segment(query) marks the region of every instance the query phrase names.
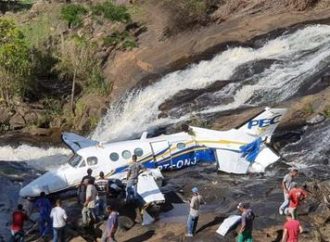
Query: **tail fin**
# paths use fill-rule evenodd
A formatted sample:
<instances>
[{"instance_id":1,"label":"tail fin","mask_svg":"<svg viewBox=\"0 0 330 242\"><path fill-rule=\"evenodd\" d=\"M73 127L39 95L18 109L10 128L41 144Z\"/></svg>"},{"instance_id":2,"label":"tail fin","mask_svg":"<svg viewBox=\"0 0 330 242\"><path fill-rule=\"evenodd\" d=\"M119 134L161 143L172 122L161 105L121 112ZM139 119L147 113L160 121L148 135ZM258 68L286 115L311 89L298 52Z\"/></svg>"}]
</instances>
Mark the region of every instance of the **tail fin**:
<instances>
[{"instance_id":1,"label":"tail fin","mask_svg":"<svg viewBox=\"0 0 330 242\"><path fill-rule=\"evenodd\" d=\"M71 150L75 152L80 149L83 148L91 146L96 145L100 142L92 140L91 140L76 134L72 133L64 132L62 135L62 139Z\"/></svg>"},{"instance_id":2,"label":"tail fin","mask_svg":"<svg viewBox=\"0 0 330 242\"><path fill-rule=\"evenodd\" d=\"M247 133L253 136L265 138L269 141L272 135L279 123L283 115L286 113L287 109L283 108L270 108L266 107L264 111L257 116L249 120L249 121L239 128L239 130L245 131Z\"/></svg>"}]
</instances>

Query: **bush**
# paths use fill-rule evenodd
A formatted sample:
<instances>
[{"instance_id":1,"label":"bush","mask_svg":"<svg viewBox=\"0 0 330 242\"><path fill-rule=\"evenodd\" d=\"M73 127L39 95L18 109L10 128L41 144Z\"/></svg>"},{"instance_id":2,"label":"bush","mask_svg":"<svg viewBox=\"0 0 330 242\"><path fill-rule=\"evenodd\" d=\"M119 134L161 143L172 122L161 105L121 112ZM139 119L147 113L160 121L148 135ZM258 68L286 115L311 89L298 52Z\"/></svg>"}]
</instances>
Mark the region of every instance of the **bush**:
<instances>
[{"instance_id":1,"label":"bush","mask_svg":"<svg viewBox=\"0 0 330 242\"><path fill-rule=\"evenodd\" d=\"M115 32L109 36L104 37L103 41L104 45L109 46L113 45L119 48L120 49L126 50L130 50L138 46L136 41L135 37L131 36L129 32L128 31L120 32L116 31L118 32Z\"/></svg>"},{"instance_id":2,"label":"bush","mask_svg":"<svg viewBox=\"0 0 330 242\"><path fill-rule=\"evenodd\" d=\"M92 7L92 13L97 16L102 16L107 19L112 20L110 21L122 22L126 23L131 21L131 18L126 7L124 6L119 6L115 5L112 1L109 0L101 4L98 4Z\"/></svg>"},{"instance_id":3,"label":"bush","mask_svg":"<svg viewBox=\"0 0 330 242\"><path fill-rule=\"evenodd\" d=\"M79 27L82 23L82 16L86 14L87 13L87 9L83 6L78 4L70 4L63 6L63 8L61 10L61 16L68 24L69 28L74 27Z\"/></svg>"}]
</instances>

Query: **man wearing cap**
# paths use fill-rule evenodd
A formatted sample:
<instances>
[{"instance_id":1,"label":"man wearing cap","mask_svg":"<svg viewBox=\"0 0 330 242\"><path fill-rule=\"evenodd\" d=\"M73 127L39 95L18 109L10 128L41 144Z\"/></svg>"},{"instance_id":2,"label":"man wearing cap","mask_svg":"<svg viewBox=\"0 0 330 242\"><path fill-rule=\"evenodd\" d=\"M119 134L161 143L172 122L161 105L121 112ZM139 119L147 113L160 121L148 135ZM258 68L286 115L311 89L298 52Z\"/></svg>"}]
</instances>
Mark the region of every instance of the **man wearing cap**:
<instances>
[{"instance_id":1,"label":"man wearing cap","mask_svg":"<svg viewBox=\"0 0 330 242\"><path fill-rule=\"evenodd\" d=\"M241 228L240 228L238 236L236 240L238 242L252 242L253 240L252 236L253 222L255 216L253 212L248 203L239 203L237 207L242 214L241 217Z\"/></svg>"},{"instance_id":2,"label":"man wearing cap","mask_svg":"<svg viewBox=\"0 0 330 242\"><path fill-rule=\"evenodd\" d=\"M294 168L292 168L289 173L285 176L284 177L282 181L282 188L284 197L284 201L280 207L279 210L280 215L283 215L285 211L289 204L289 191L290 191L292 187L292 183L293 183L298 174L298 170Z\"/></svg>"},{"instance_id":3,"label":"man wearing cap","mask_svg":"<svg viewBox=\"0 0 330 242\"><path fill-rule=\"evenodd\" d=\"M188 200L190 204L190 211L188 216L187 225L187 230L189 232L185 235L188 237L193 237L193 236L195 233L198 221L200 205L205 203L202 197L198 192L198 188L197 187L193 187L192 190L193 195L190 202L189 200Z\"/></svg>"}]
</instances>

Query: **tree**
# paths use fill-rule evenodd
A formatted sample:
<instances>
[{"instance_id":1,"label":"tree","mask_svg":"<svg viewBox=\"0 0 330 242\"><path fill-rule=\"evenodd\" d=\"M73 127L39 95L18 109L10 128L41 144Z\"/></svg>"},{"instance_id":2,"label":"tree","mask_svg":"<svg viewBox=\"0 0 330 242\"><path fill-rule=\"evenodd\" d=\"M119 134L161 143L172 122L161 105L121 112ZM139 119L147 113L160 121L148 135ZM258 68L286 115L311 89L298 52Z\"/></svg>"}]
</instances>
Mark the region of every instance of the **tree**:
<instances>
[{"instance_id":1,"label":"tree","mask_svg":"<svg viewBox=\"0 0 330 242\"><path fill-rule=\"evenodd\" d=\"M104 83L104 81L100 74L99 63L96 59L94 55L96 47L91 43L85 39L79 37L75 37L65 41L62 37L62 49L57 57L58 62L53 69L58 72L60 77L65 79L72 79L71 100L70 99L72 113L74 111L74 101L76 85L78 83L86 88L91 87L98 87Z\"/></svg>"},{"instance_id":2,"label":"tree","mask_svg":"<svg viewBox=\"0 0 330 242\"><path fill-rule=\"evenodd\" d=\"M28 47L27 47L23 33L18 29L12 21L5 19L0 19L0 97L5 100L8 105L14 96L22 97L27 89L29 84L31 68L30 61L30 55Z\"/></svg>"}]
</instances>

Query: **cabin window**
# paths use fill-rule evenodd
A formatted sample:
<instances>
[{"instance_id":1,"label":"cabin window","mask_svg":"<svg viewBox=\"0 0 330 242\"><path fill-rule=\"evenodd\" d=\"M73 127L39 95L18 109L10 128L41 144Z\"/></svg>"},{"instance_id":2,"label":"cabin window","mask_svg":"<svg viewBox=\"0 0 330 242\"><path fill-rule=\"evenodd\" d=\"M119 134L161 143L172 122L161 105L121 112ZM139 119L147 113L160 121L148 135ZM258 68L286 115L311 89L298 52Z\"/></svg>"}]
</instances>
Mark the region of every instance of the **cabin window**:
<instances>
[{"instance_id":1,"label":"cabin window","mask_svg":"<svg viewBox=\"0 0 330 242\"><path fill-rule=\"evenodd\" d=\"M110 160L113 161L118 161L119 157L118 153L114 152L113 151L110 155Z\"/></svg>"},{"instance_id":2,"label":"cabin window","mask_svg":"<svg viewBox=\"0 0 330 242\"><path fill-rule=\"evenodd\" d=\"M137 148L134 150L134 154L139 157L141 157L143 154L143 150L141 148Z\"/></svg>"},{"instance_id":3,"label":"cabin window","mask_svg":"<svg viewBox=\"0 0 330 242\"><path fill-rule=\"evenodd\" d=\"M96 165L98 162L98 161L97 157L88 157L87 160L87 164L90 166Z\"/></svg>"},{"instance_id":4,"label":"cabin window","mask_svg":"<svg viewBox=\"0 0 330 242\"><path fill-rule=\"evenodd\" d=\"M81 161L83 162L79 165L80 169L81 167L85 167L86 166L86 162L85 161Z\"/></svg>"},{"instance_id":5,"label":"cabin window","mask_svg":"<svg viewBox=\"0 0 330 242\"><path fill-rule=\"evenodd\" d=\"M130 159L131 157L131 152L128 150L124 150L122 153L122 157L125 159Z\"/></svg>"},{"instance_id":6,"label":"cabin window","mask_svg":"<svg viewBox=\"0 0 330 242\"><path fill-rule=\"evenodd\" d=\"M71 166L75 167L78 166L82 158L82 157L76 154L73 156L72 156L68 162Z\"/></svg>"},{"instance_id":7,"label":"cabin window","mask_svg":"<svg viewBox=\"0 0 330 242\"><path fill-rule=\"evenodd\" d=\"M180 150L185 148L186 147L185 143L177 143L177 148Z\"/></svg>"}]
</instances>

